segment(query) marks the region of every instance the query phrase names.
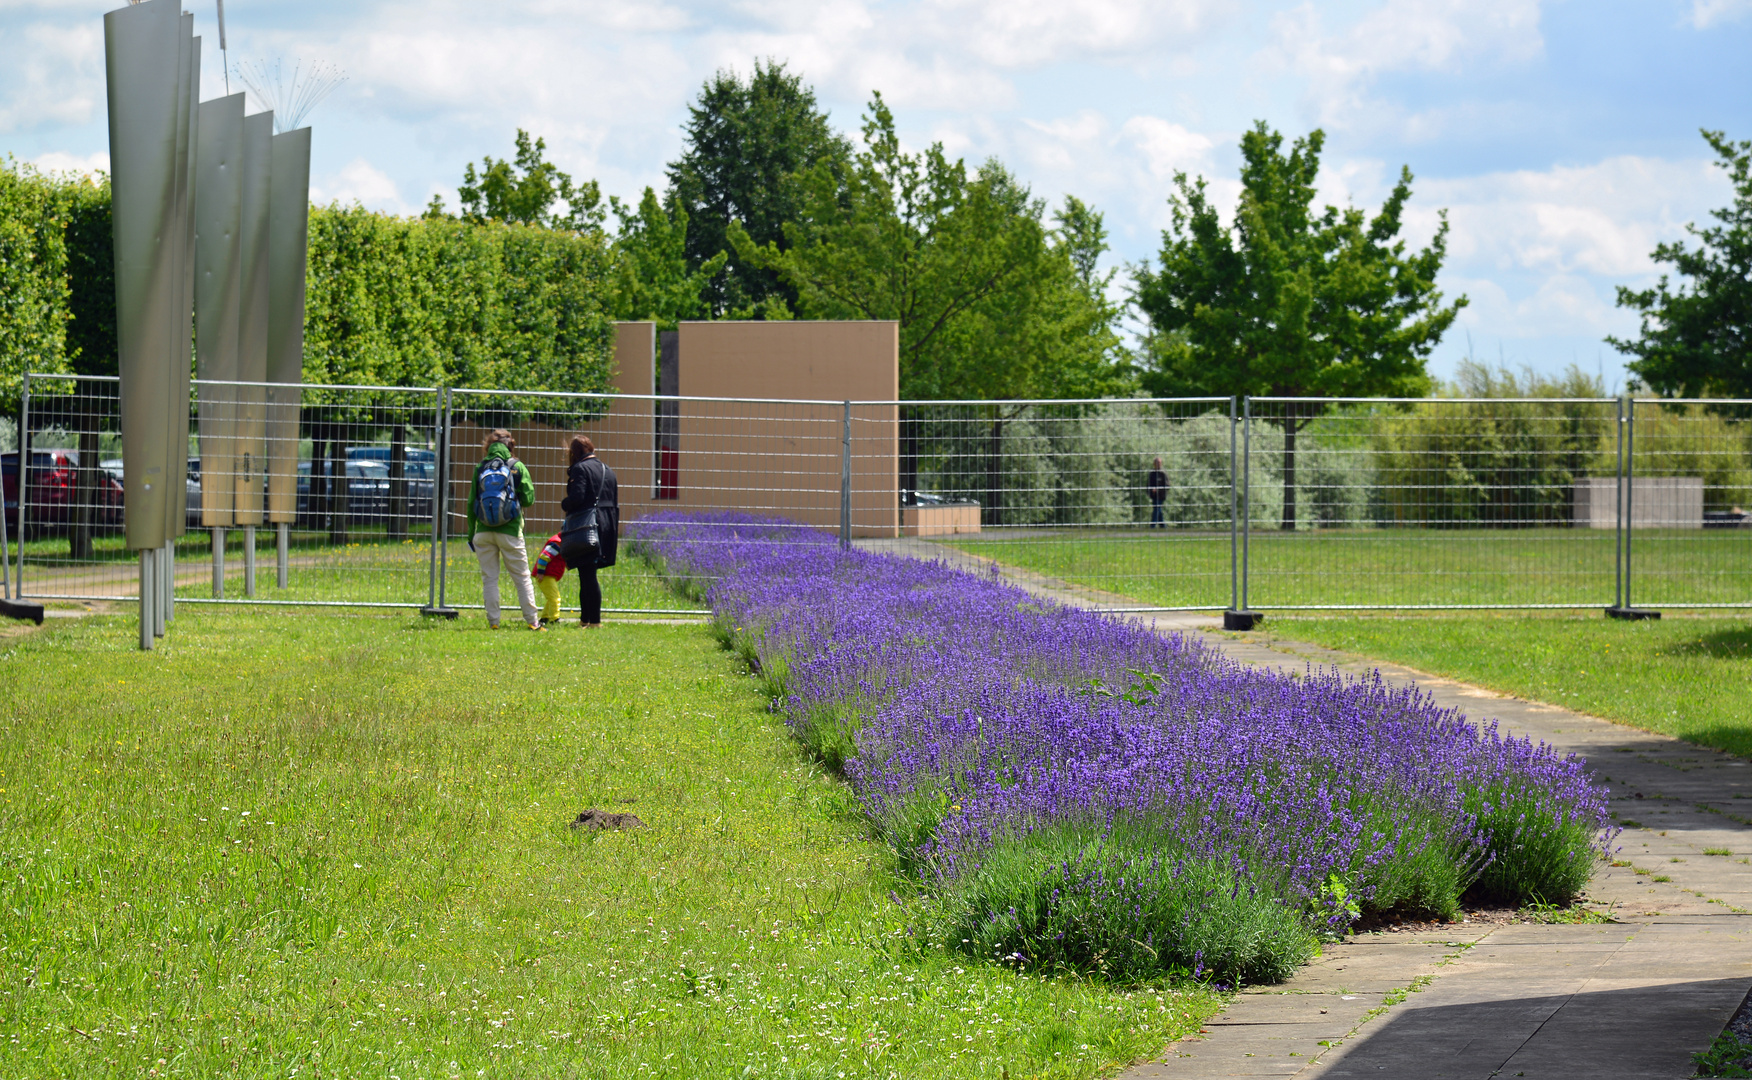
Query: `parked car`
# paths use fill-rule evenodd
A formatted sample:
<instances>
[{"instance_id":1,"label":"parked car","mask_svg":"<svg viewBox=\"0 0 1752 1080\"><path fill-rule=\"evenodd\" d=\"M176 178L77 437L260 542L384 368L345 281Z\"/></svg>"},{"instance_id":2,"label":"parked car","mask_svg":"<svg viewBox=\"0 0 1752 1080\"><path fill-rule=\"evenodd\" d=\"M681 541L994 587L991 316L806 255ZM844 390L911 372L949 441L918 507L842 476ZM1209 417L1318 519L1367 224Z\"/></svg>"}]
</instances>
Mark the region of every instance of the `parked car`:
<instances>
[{"instance_id":1,"label":"parked car","mask_svg":"<svg viewBox=\"0 0 1752 1080\"><path fill-rule=\"evenodd\" d=\"M62 531L74 521L80 453L76 450L54 448L32 451L23 486L26 502L24 521L32 536ZM123 489L119 478L106 468L100 468L94 478L93 525L104 528L119 527L123 520ZM4 510L9 537L18 536L20 483L19 472L19 455L16 451L0 455L0 471L4 487Z\"/></svg>"},{"instance_id":2,"label":"parked car","mask_svg":"<svg viewBox=\"0 0 1752 1080\"><path fill-rule=\"evenodd\" d=\"M349 524L383 524L389 521L391 488L388 462L360 457L350 457L345 464L347 502L346 513ZM411 522L431 518L433 502L432 461L421 462L409 460L405 477L407 506L404 514ZM312 461L301 461L298 466L297 513L300 525L320 528L325 508L312 502L311 495ZM325 459L316 463L315 476L325 478L330 475L331 460Z\"/></svg>"}]
</instances>

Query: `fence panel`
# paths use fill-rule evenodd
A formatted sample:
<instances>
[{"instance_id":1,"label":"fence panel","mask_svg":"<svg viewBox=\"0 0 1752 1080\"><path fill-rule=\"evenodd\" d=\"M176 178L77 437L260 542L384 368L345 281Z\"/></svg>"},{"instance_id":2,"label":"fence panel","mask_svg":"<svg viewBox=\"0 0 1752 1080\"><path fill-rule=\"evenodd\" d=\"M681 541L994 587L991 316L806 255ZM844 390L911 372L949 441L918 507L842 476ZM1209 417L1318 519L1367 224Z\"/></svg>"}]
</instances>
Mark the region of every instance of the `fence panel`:
<instances>
[{"instance_id":1,"label":"fence panel","mask_svg":"<svg viewBox=\"0 0 1752 1080\"><path fill-rule=\"evenodd\" d=\"M1257 608L1607 607L1616 597L1615 518L1588 517L1587 495L1614 483L1618 401L1614 399L1455 399L1375 400L1254 398L1249 401L1246 601Z\"/></svg>"},{"instance_id":2,"label":"fence panel","mask_svg":"<svg viewBox=\"0 0 1752 1080\"><path fill-rule=\"evenodd\" d=\"M435 390L274 385L197 381L192 389L183 532L175 541L175 594L178 601L417 606L427 603L431 574L435 439L440 421ZM123 473L115 380L33 376L24 416L33 465L20 499L23 531L15 571L19 595L40 599L131 600L138 596L138 564L126 550L121 529Z\"/></svg>"},{"instance_id":3,"label":"fence panel","mask_svg":"<svg viewBox=\"0 0 1752 1080\"><path fill-rule=\"evenodd\" d=\"M524 535L530 557L561 525L570 441L574 434L586 434L618 480L623 540L637 535L640 522L667 512L735 512L787 519L797 528L837 529L840 517L844 404L827 402L623 395L508 394L456 389L451 395L452 433L446 506L445 603L463 609L484 607L483 579L467 540L468 497L487 437L496 427L508 430L516 442L516 455L531 469L537 503L525 514ZM699 612L703 605L670 593L649 564L623 548L616 566L599 574L605 612L627 615L668 615ZM510 580L501 574L499 589L502 610L517 610ZM562 592L562 618L576 613L570 584ZM882 498L893 503L891 482Z\"/></svg>"},{"instance_id":4,"label":"fence panel","mask_svg":"<svg viewBox=\"0 0 1752 1080\"><path fill-rule=\"evenodd\" d=\"M1628 553L1625 607L1655 608L1752 606L1752 479L1752 401L1635 400L1628 403L1630 422L1627 435L1625 491Z\"/></svg>"},{"instance_id":5,"label":"fence panel","mask_svg":"<svg viewBox=\"0 0 1752 1080\"><path fill-rule=\"evenodd\" d=\"M14 562L10 575L13 595L33 597L106 598L127 599L138 595L137 565L123 543L119 421L119 380L114 377L82 378L36 375L28 377L17 437L22 453L8 455L5 465L5 513L7 537Z\"/></svg>"},{"instance_id":6,"label":"fence panel","mask_svg":"<svg viewBox=\"0 0 1752 1080\"><path fill-rule=\"evenodd\" d=\"M1232 541L1231 399L852 403L851 463L855 476L897 457L899 521L893 521L893 507L852 506L852 534L859 542L974 565L997 564L1001 572L1017 579L1069 584L1084 602L1116 610L1220 609L1231 604ZM897 534L892 540L874 541L885 529Z\"/></svg>"},{"instance_id":7,"label":"fence panel","mask_svg":"<svg viewBox=\"0 0 1752 1080\"><path fill-rule=\"evenodd\" d=\"M753 514L839 535L845 543L949 561L1070 592L1087 604L1119 610L1752 606L1752 402L1591 399L1215 399L997 402L831 402L200 382L190 399L185 532L176 542L175 596L186 602L482 607L480 570L465 536L469 487L488 432L509 428L537 486L524 526L531 559L559 528L570 438L585 433L618 476L624 539L665 511ZM36 599L133 600L139 564L124 548L117 380L30 375L19 421L24 454L5 459L10 593ZM607 612L659 616L701 611L699 596L677 597L632 550L601 577ZM502 575L501 606L515 609L515 591Z\"/></svg>"}]
</instances>

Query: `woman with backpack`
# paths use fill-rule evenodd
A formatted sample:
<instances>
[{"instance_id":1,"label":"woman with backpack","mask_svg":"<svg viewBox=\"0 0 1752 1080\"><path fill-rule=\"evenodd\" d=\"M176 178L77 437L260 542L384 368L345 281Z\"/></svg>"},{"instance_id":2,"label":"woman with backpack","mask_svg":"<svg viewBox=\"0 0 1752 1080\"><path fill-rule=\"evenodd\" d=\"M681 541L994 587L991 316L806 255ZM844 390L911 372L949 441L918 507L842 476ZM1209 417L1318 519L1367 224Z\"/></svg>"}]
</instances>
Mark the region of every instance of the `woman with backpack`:
<instances>
[{"instance_id":1,"label":"woman with backpack","mask_svg":"<svg viewBox=\"0 0 1752 1080\"><path fill-rule=\"evenodd\" d=\"M571 440L567 492L560 509L568 515L562 534L561 556L577 572L580 584L581 624L586 627L600 626L602 599L596 570L614 565L618 543L618 482L613 470L595 456L595 446L587 436L577 435Z\"/></svg>"},{"instance_id":2,"label":"woman with backpack","mask_svg":"<svg viewBox=\"0 0 1752 1080\"><path fill-rule=\"evenodd\" d=\"M495 429L484 439L484 459L477 465L468 499L467 521L470 549L476 553L483 575L483 597L490 629L498 630L500 622L499 570L501 558L516 591L526 626L532 630L544 630L538 615L523 536L523 510L535 502L535 488L526 466L514 457L515 440L507 430Z\"/></svg>"}]
</instances>

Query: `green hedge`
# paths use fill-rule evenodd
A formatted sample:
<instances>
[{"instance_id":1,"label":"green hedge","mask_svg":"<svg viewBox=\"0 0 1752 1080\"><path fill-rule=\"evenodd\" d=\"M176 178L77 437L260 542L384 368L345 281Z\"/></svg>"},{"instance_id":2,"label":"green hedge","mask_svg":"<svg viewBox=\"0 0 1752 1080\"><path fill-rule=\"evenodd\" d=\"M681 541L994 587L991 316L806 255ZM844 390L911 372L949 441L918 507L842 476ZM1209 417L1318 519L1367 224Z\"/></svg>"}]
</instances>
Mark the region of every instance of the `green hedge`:
<instances>
[{"instance_id":1,"label":"green hedge","mask_svg":"<svg viewBox=\"0 0 1752 1080\"><path fill-rule=\"evenodd\" d=\"M333 205L311 213L305 352L306 382L493 386L516 390L605 391L612 385L611 252L604 238L523 226L403 218ZM45 175L9 159L0 166L0 397L16 405L20 375L27 371L115 374L116 362L108 180Z\"/></svg>"}]
</instances>

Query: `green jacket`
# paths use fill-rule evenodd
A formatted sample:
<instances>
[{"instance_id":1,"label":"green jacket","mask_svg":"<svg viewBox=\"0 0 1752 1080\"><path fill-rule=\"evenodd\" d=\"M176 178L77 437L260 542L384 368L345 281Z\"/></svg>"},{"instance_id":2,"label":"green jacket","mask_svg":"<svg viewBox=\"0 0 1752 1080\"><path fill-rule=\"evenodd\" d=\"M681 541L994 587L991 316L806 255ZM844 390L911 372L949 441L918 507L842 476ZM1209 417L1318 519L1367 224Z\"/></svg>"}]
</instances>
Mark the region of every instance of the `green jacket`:
<instances>
[{"instance_id":1,"label":"green jacket","mask_svg":"<svg viewBox=\"0 0 1752 1080\"><path fill-rule=\"evenodd\" d=\"M477 521L476 510L479 493L481 471L487 460L494 458L512 458L511 451L502 443L494 443L489 447L486 457L476 468L467 500L467 538L471 538L477 532L490 532L515 535L521 538L523 534L523 520L526 515L522 513L512 522L496 526L485 525ZM519 504L525 511L535 503L535 487L526 466L520 461L514 461L514 468L517 474L517 498Z\"/></svg>"}]
</instances>

